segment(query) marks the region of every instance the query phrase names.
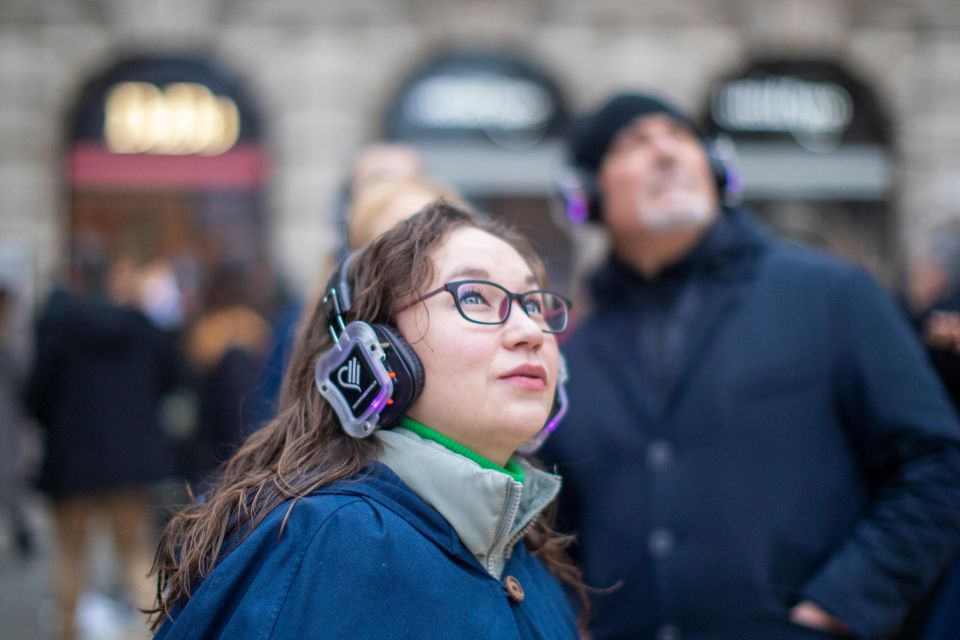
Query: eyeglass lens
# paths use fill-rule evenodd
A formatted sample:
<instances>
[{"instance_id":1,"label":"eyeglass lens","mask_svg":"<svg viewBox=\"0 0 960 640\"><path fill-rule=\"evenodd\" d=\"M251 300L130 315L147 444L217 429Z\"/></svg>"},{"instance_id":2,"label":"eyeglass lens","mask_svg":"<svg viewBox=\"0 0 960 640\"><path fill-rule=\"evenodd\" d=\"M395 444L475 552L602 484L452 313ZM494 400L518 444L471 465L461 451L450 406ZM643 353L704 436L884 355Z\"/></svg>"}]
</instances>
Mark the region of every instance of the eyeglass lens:
<instances>
[{"instance_id":1,"label":"eyeglass lens","mask_svg":"<svg viewBox=\"0 0 960 640\"><path fill-rule=\"evenodd\" d=\"M498 324L504 322L510 312L511 298L507 291L494 284L479 282L468 282L460 284L455 295L458 306L466 318L472 321L485 324ZM568 312L566 301L557 295L547 292L538 291L524 295L521 301L524 312L543 330L554 333L563 331L566 327Z\"/></svg>"}]
</instances>

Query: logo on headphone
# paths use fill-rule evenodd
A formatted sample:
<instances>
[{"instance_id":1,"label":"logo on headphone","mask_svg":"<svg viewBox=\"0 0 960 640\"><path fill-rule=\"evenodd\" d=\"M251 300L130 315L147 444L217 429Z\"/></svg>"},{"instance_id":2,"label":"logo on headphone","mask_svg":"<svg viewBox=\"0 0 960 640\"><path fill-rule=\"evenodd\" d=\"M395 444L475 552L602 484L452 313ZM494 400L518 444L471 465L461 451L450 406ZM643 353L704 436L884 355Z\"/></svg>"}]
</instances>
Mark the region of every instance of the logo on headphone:
<instances>
[{"instance_id":1,"label":"logo on headphone","mask_svg":"<svg viewBox=\"0 0 960 640\"><path fill-rule=\"evenodd\" d=\"M349 360L347 364L339 368L337 374L337 380L341 388L349 388L361 393L360 380L360 364L357 358L354 357ZM343 379L346 374L346 380Z\"/></svg>"}]
</instances>

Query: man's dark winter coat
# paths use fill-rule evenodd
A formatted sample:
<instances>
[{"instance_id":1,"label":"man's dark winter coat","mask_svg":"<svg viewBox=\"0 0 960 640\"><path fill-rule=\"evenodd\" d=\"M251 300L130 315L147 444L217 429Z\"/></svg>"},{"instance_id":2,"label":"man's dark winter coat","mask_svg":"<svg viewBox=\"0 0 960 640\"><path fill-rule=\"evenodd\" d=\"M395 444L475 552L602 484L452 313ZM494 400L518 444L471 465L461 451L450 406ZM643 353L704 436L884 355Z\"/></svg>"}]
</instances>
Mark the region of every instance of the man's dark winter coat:
<instances>
[{"instance_id":1,"label":"man's dark winter coat","mask_svg":"<svg viewBox=\"0 0 960 640\"><path fill-rule=\"evenodd\" d=\"M801 600L812 600L867 638L890 637L947 566L960 537L960 431L945 396L908 324L887 294L862 271L814 251L775 241L743 212L728 209L691 254L650 283L614 260L599 273L594 285L596 308L564 347L570 373L571 412L547 445L546 458L557 463L566 483L560 499L567 528L579 535L578 554L591 587L620 587L595 597L594 639L682 638L686 640L828 638L789 621L789 609Z\"/></svg>"}]
</instances>

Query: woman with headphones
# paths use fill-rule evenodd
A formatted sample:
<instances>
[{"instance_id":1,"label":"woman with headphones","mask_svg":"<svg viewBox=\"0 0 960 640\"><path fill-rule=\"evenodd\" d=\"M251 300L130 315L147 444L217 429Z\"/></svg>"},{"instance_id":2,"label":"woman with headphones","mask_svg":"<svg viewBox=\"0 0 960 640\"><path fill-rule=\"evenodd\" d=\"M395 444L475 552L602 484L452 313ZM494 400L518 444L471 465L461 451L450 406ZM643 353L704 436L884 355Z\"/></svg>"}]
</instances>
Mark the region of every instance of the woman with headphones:
<instances>
[{"instance_id":1,"label":"woman with headphones","mask_svg":"<svg viewBox=\"0 0 960 640\"><path fill-rule=\"evenodd\" d=\"M565 550L570 539L553 531L550 516L561 479L538 468L523 452L533 451L554 426L563 409L562 362L555 335L566 328L571 303L544 288L545 269L531 248L517 233L459 207L439 201L399 224L341 267L301 329L275 420L251 436L223 467L209 494L173 517L164 532L154 567L160 581L153 621L157 639L244 638L577 638L578 631L560 581L577 590L586 606L585 587Z\"/></svg>"}]
</instances>

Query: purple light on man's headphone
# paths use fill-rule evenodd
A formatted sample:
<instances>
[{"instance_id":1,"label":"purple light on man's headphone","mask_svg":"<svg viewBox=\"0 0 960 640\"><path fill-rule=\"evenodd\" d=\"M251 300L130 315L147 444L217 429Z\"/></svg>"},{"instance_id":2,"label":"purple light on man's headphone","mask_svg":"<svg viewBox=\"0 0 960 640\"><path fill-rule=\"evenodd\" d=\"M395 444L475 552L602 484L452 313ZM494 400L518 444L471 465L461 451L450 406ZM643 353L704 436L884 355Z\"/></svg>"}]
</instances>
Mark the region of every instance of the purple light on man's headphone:
<instances>
[{"instance_id":1,"label":"purple light on man's headphone","mask_svg":"<svg viewBox=\"0 0 960 640\"><path fill-rule=\"evenodd\" d=\"M733 167L728 167L726 175L726 185L725 187L727 192L734 195L739 195L743 189L743 182L739 173Z\"/></svg>"},{"instance_id":2,"label":"purple light on man's headphone","mask_svg":"<svg viewBox=\"0 0 960 640\"><path fill-rule=\"evenodd\" d=\"M589 207L585 199L578 197L571 197L568 203L568 216L571 222L579 224L585 222L589 216Z\"/></svg>"}]
</instances>

